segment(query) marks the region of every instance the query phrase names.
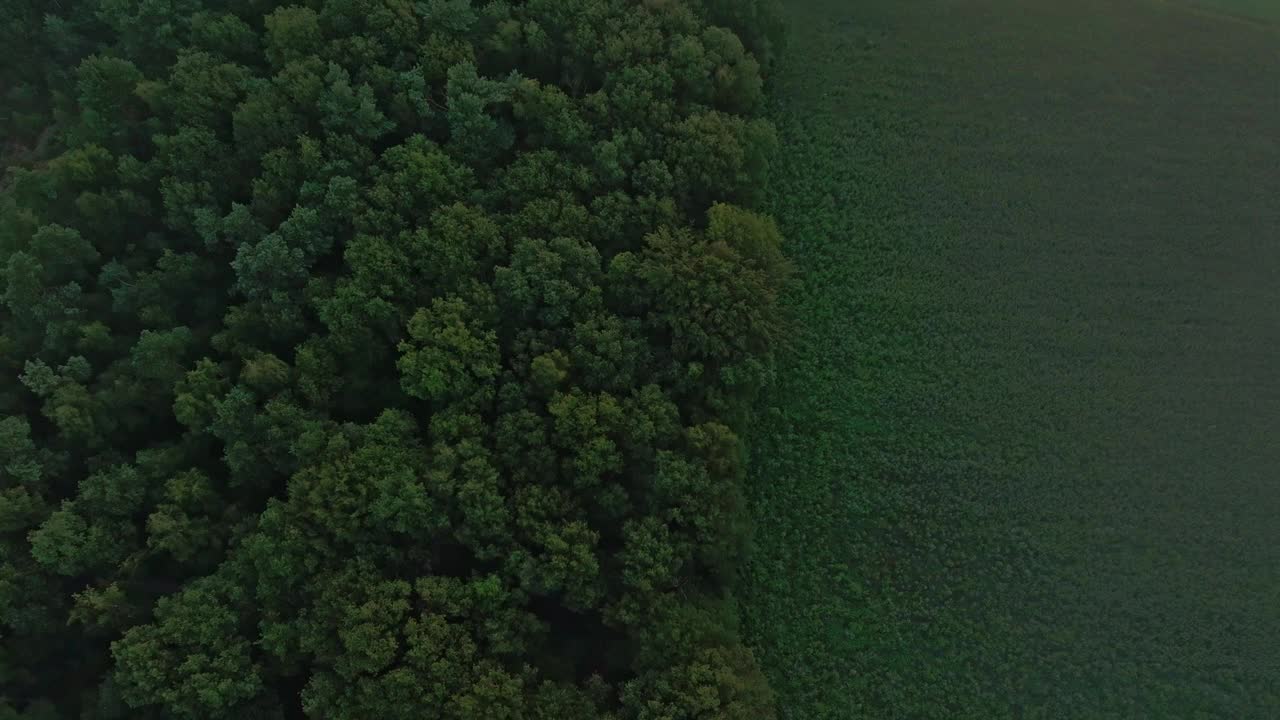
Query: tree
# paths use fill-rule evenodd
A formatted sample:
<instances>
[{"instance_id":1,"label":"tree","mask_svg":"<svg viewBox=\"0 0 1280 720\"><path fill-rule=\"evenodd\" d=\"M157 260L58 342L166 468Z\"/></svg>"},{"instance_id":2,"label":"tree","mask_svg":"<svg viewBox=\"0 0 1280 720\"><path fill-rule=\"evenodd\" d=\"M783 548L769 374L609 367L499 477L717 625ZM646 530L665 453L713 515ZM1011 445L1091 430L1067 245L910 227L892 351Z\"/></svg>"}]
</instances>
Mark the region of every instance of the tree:
<instances>
[{"instance_id":1,"label":"tree","mask_svg":"<svg viewBox=\"0 0 1280 720\"><path fill-rule=\"evenodd\" d=\"M398 364L403 377L402 384L409 395L425 399L446 402L465 399L477 403L484 403L493 397L493 381L502 367L496 332L492 329L496 307L487 289L469 301L457 296L436 299L429 308L420 309L409 321L408 332L411 341L402 342L400 348L402 355Z\"/></svg>"},{"instance_id":2,"label":"tree","mask_svg":"<svg viewBox=\"0 0 1280 720\"><path fill-rule=\"evenodd\" d=\"M134 707L161 705L175 718L230 718L239 716L264 691L260 666L253 660L250 641L241 631L244 593L231 578L212 576L194 582L180 593L157 602L155 623L130 628L111 648L117 664L115 679L125 702Z\"/></svg>"},{"instance_id":3,"label":"tree","mask_svg":"<svg viewBox=\"0 0 1280 720\"><path fill-rule=\"evenodd\" d=\"M465 0L66 0L52 5L12 0L0 40L1 130L24 146L0 158L9 168L0 186L0 586L0 716L38 719L407 718L565 720L771 717L764 680L736 634L724 587L743 550L741 421L750 391L768 377L769 350L780 331L775 299L787 274L776 226L748 209L767 169L773 130L756 116L775 36L769 2L576 0L472 3Z\"/></svg>"}]
</instances>

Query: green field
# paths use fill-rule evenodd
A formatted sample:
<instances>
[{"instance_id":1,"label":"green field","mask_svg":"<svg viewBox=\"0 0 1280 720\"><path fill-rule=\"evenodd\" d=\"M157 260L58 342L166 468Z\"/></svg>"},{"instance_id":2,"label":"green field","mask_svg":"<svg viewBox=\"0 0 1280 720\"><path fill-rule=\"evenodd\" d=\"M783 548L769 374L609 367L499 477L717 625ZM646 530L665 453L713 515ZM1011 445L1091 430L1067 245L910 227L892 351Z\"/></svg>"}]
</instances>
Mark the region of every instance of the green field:
<instances>
[{"instance_id":1,"label":"green field","mask_svg":"<svg viewBox=\"0 0 1280 720\"><path fill-rule=\"evenodd\" d=\"M1280 19L1280 4L1274 0L1191 0L1192 6L1210 12L1214 12L1232 16L1238 19L1257 22L1274 22Z\"/></svg>"},{"instance_id":2,"label":"green field","mask_svg":"<svg viewBox=\"0 0 1280 720\"><path fill-rule=\"evenodd\" d=\"M783 139L770 197L798 271L785 303L795 322L753 440L754 556L740 583L746 630L778 694L782 718L1280 718L1280 228L1280 29L1251 19L1247 1L1188 4L1150 0L795 0L789 4L791 45L773 87L773 118Z\"/></svg>"}]
</instances>

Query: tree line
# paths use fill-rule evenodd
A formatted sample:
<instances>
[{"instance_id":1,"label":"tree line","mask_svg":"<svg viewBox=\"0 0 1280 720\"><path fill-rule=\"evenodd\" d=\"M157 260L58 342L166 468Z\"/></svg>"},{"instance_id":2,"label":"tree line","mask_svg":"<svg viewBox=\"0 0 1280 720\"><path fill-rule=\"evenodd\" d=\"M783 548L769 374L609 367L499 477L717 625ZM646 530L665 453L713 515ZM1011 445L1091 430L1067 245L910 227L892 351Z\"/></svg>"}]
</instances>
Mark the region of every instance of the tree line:
<instances>
[{"instance_id":1,"label":"tree line","mask_svg":"<svg viewBox=\"0 0 1280 720\"><path fill-rule=\"evenodd\" d=\"M771 0L294 0L0 0L5 175L0 200L0 712L3 720L224 719L753 720L773 715L769 687L738 635L728 582L744 547L742 427L753 392L768 380L785 265L775 224L753 210L775 139L760 117L764 76L780 45L780 21Z\"/></svg>"}]
</instances>

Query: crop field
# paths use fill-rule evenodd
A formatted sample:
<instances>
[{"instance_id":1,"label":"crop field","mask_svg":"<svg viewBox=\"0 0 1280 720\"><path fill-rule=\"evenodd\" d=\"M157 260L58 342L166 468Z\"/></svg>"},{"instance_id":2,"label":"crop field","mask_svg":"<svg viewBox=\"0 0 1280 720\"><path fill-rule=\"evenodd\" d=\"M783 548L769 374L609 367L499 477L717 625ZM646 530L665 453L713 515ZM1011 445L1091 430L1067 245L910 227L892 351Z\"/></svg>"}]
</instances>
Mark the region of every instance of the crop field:
<instances>
[{"instance_id":1,"label":"crop field","mask_svg":"<svg viewBox=\"0 0 1280 720\"><path fill-rule=\"evenodd\" d=\"M782 718L1280 718L1280 101L1280 5L1255 1L1057 0L797 0L788 4L791 40L770 101L781 141L770 203L798 272L784 302L794 324L752 440L753 557L738 586L746 633L778 696Z\"/></svg>"},{"instance_id":2,"label":"crop field","mask_svg":"<svg viewBox=\"0 0 1280 720\"><path fill-rule=\"evenodd\" d=\"M1209 12L1215 12L1241 20L1257 22L1272 23L1280 19L1280 4L1270 0L1195 0L1193 6Z\"/></svg>"}]
</instances>

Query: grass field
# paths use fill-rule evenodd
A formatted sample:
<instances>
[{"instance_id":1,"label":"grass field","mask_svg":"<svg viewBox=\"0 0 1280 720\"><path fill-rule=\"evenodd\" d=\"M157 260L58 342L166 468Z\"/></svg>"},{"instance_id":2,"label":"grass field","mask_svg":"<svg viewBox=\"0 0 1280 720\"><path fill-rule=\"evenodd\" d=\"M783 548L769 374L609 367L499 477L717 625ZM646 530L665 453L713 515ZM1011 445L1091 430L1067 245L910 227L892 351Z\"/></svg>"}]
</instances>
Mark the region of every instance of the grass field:
<instances>
[{"instance_id":1,"label":"grass field","mask_svg":"<svg viewBox=\"0 0 1280 720\"><path fill-rule=\"evenodd\" d=\"M1280 70L1280 28L1249 20L1249 0L1206 0L1197 6L1160 0L792 0L792 45L775 81L773 115L783 141L771 199L799 272L786 302L796 324L753 440L754 555L740 585L745 627L776 689L783 718L1280 718Z\"/></svg>"},{"instance_id":2,"label":"grass field","mask_svg":"<svg viewBox=\"0 0 1280 720\"><path fill-rule=\"evenodd\" d=\"M1212 12L1220 13L1244 20L1250 21L1273 22L1280 21L1280 3L1275 0L1169 0L1176 4L1187 3L1193 7Z\"/></svg>"}]
</instances>

